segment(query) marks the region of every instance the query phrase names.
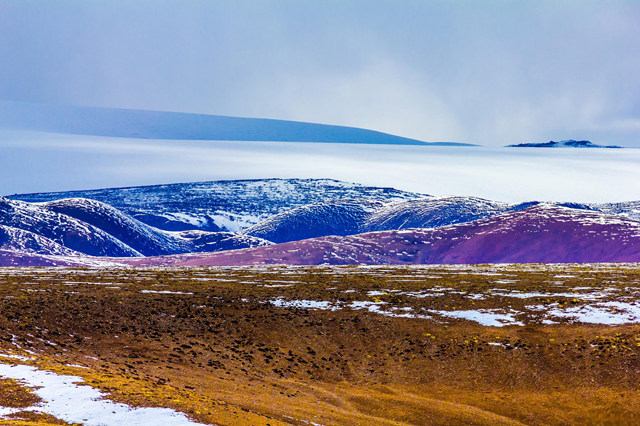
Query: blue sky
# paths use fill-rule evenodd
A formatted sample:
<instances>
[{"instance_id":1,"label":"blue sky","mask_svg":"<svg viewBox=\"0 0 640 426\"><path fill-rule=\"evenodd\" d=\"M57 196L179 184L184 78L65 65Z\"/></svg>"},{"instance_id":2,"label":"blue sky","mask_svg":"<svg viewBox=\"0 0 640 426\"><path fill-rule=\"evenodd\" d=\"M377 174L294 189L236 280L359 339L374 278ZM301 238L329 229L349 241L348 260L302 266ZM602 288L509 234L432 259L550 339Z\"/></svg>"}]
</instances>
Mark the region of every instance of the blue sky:
<instances>
[{"instance_id":1,"label":"blue sky","mask_svg":"<svg viewBox=\"0 0 640 426\"><path fill-rule=\"evenodd\" d=\"M512 143L566 139L589 139L597 143L640 146L640 2L634 1L304 1L172 1L0 0L0 99L83 105L149 109L298 120L364 127L428 141L459 141L494 146Z\"/></svg>"}]
</instances>

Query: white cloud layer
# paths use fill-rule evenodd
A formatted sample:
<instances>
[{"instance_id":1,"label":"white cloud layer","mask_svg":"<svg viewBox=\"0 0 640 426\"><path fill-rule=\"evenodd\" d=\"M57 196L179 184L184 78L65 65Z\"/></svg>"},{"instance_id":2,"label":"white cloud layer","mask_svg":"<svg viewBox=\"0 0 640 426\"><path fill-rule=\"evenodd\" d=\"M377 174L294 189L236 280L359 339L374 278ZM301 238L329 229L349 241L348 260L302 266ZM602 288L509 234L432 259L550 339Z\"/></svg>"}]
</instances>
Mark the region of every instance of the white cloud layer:
<instances>
[{"instance_id":1,"label":"white cloud layer","mask_svg":"<svg viewBox=\"0 0 640 426\"><path fill-rule=\"evenodd\" d=\"M182 141L163 141L2 132L0 136L0 194L65 190L209 180L282 177L331 178L379 186L387 186L434 195L473 195L495 200L516 202L530 200L596 202L640 200L640 149L562 149L479 147L437 147L296 143Z\"/></svg>"}]
</instances>

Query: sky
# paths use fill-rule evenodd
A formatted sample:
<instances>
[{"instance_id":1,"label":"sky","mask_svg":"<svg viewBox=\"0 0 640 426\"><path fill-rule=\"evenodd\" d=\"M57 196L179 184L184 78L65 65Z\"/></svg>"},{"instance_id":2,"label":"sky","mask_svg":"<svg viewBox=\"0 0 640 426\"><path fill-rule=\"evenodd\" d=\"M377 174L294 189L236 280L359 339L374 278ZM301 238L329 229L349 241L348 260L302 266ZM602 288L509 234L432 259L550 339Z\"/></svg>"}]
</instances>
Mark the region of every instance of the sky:
<instances>
[{"instance_id":1,"label":"sky","mask_svg":"<svg viewBox=\"0 0 640 426\"><path fill-rule=\"evenodd\" d=\"M596 143L640 147L640 1L509 1L293 0L287 1L143 0L0 0L0 99L76 105L143 109L296 120L362 127L427 141L458 141L490 146L564 139L588 139Z\"/></svg>"}]
</instances>

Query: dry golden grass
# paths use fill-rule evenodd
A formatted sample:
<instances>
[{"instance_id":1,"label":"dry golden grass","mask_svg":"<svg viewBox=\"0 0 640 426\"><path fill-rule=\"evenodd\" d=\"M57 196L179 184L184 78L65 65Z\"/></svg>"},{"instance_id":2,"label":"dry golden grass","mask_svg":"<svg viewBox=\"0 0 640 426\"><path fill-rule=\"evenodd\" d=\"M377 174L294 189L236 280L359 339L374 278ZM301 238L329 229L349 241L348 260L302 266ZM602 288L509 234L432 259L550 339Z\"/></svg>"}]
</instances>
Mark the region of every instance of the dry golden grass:
<instances>
[{"instance_id":1,"label":"dry golden grass","mask_svg":"<svg viewBox=\"0 0 640 426\"><path fill-rule=\"evenodd\" d=\"M13 407L17 408L28 407L36 403L42 401L37 395L33 394L32 390L22 385L15 380L11 379L0 379L0 406L7 407Z\"/></svg>"},{"instance_id":2,"label":"dry golden grass","mask_svg":"<svg viewBox=\"0 0 640 426\"><path fill-rule=\"evenodd\" d=\"M467 297L473 294L489 294L492 288L545 293L535 303L579 306L590 302L578 297L560 296L576 287L608 288L608 301L637 290L640 274L632 268L564 268L560 286L557 270L513 267L504 269L509 282L496 284L496 276L465 269L429 268L430 279L417 269L390 268L387 272L345 268L336 272L318 268L259 270L175 270L25 271L0 277L0 351L31 350L39 355L31 364L63 373L83 376L88 383L109 393L113 399L136 405L166 406L182 411L200 422L222 424L386 424L640 424L640 329L639 325L542 324L539 312L525 310L532 300L496 295L482 299ZM387 302L381 306L436 310L498 308L523 312L517 317L525 326L486 327L474 322L434 316L430 319L392 317L362 310L329 310L282 308L267 302L276 298L347 303L354 301ZM441 288L454 289L432 297L412 297L411 292ZM182 292L186 294L145 293L141 290ZM1 399L11 393L0 386Z\"/></svg>"},{"instance_id":3,"label":"dry golden grass","mask_svg":"<svg viewBox=\"0 0 640 426\"><path fill-rule=\"evenodd\" d=\"M6 416L7 420L0 420L0 425L23 426L50 426L71 425L73 424L58 419L53 416L46 414L33 411L24 411Z\"/></svg>"}]
</instances>

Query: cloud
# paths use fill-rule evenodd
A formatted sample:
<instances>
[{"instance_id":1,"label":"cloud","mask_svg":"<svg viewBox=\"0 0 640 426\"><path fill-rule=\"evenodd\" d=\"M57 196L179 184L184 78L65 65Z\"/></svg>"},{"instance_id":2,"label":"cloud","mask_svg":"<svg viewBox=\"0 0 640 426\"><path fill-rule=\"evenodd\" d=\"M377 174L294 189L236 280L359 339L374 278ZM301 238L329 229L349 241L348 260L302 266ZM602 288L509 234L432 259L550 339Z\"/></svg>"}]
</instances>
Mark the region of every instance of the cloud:
<instances>
[{"instance_id":1,"label":"cloud","mask_svg":"<svg viewBox=\"0 0 640 426\"><path fill-rule=\"evenodd\" d=\"M636 75L640 75L640 2L630 1L484 1L434 2L369 0L310 2L276 0L270 2L195 0L185 2L176 0L87 2L79 0L37 1L0 1L0 58L0 98L84 105L135 108L316 121L357 126L429 140L455 140L500 145L520 141L566 138L600 138L601 142L638 145L637 128L611 125L605 133L600 123L618 123L639 115L640 93Z\"/></svg>"},{"instance_id":2,"label":"cloud","mask_svg":"<svg viewBox=\"0 0 640 426\"><path fill-rule=\"evenodd\" d=\"M428 141L462 141L465 135L462 124L457 122L455 115L448 108L447 103L436 90L429 88L422 77L409 69L403 69L395 62L386 58L377 57L348 72L336 72L329 70L316 74L312 82L304 76L288 73L277 82L278 92L273 99L278 108L273 115L290 117L303 121L315 121L374 129L382 128L389 132ZM361 105L368 105L365 110Z\"/></svg>"},{"instance_id":3,"label":"cloud","mask_svg":"<svg viewBox=\"0 0 640 426\"><path fill-rule=\"evenodd\" d=\"M636 200L640 191L640 149L617 150L595 149L531 149L470 147L464 148L440 147L252 142L161 141L28 133L2 132L0 138L0 194L67 190L225 179L276 178L331 178L371 185L396 188L434 195L471 195L497 200L516 202L531 200L594 202Z\"/></svg>"}]
</instances>

